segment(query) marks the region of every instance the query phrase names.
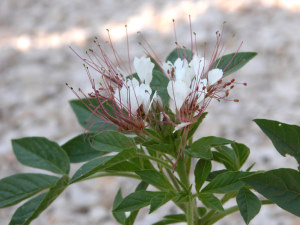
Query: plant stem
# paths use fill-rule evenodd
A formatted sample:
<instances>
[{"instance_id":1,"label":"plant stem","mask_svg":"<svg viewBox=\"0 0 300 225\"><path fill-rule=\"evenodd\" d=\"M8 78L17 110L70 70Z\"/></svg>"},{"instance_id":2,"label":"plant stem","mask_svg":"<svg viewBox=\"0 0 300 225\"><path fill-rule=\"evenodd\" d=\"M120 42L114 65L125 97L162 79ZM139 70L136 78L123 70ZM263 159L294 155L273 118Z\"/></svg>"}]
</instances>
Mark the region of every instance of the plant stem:
<instances>
[{"instance_id":1,"label":"plant stem","mask_svg":"<svg viewBox=\"0 0 300 225\"><path fill-rule=\"evenodd\" d=\"M83 180L95 179L94 178L109 176L115 176L126 177L140 180L140 177L137 175L129 173L123 172L100 172L96 173L90 176Z\"/></svg>"},{"instance_id":2,"label":"plant stem","mask_svg":"<svg viewBox=\"0 0 300 225\"><path fill-rule=\"evenodd\" d=\"M189 202L186 204L188 204L187 207L187 224L190 225L195 225L194 220L194 202L192 196L189 197Z\"/></svg>"},{"instance_id":3,"label":"plant stem","mask_svg":"<svg viewBox=\"0 0 300 225\"><path fill-rule=\"evenodd\" d=\"M201 225L212 225L216 222L223 218L224 217L233 213L239 210L238 206L234 206L227 209L222 212L215 213L214 214L215 210L211 210L210 213L207 214L207 216L203 217L204 218L199 221L201 221ZM273 204L275 203L269 200L262 200L261 203L262 205ZM214 213L211 214L211 212L212 212Z\"/></svg>"},{"instance_id":4,"label":"plant stem","mask_svg":"<svg viewBox=\"0 0 300 225\"><path fill-rule=\"evenodd\" d=\"M164 169L168 172L167 173L171 180L177 191L180 191L181 190L179 185L174 175L170 169L166 168Z\"/></svg>"}]
</instances>

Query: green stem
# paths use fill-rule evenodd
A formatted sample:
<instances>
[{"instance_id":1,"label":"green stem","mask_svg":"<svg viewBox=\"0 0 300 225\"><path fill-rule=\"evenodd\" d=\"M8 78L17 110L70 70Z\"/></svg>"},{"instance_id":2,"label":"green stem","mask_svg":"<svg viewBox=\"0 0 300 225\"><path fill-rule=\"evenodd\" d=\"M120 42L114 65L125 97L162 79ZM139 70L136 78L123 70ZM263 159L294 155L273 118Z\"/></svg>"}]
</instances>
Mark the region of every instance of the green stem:
<instances>
[{"instance_id":1,"label":"green stem","mask_svg":"<svg viewBox=\"0 0 300 225\"><path fill-rule=\"evenodd\" d=\"M170 169L166 168L165 169L166 171L171 180L177 191L180 191L181 190L179 185L174 175Z\"/></svg>"},{"instance_id":2,"label":"green stem","mask_svg":"<svg viewBox=\"0 0 300 225\"><path fill-rule=\"evenodd\" d=\"M187 224L190 225L195 225L194 220L194 202L192 196L190 196L189 201L187 204L188 204L187 207Z\"/></svg>"},{"instance_id":3,"label":"green stem","mask_svg":"<svg viewBox=\"0 0 300 225\"><path fill-rule=\"evenodd\" d=\"M87 180L101 177L110 176L115 176L126 177L140 180L140 177L137 175L129 173L123 172L100 172L96 173L84 179L85 180Z\"/></svg>"},{"instance_id":4,"label":"green stem","mask_svg":"<svg viewBox=\"0 0 300 225\"><path fill-rule=\"evenodd\" d=\"M213 214L209 216L208 215L204 217L201 220L201 225L213 225L213 224L226 216L231 214L239 210L238 206L234 206L227 209L222 212L220 212ZM273 204L275 203L269 200L262 200L261 203L263 205ZM213 209L211 212L214 211Z\"/></svg>"},{"instance_id":5,"label":"green stem","mask_svg":"<svg viewBox=\"0 0 300 225\"><path fill-rule=\"evenodd\" d=\"M173 167L167 163L165 161L155 157L144 154L141 154L137 153L137 156L145 158L151 160L155 161L163 165L167 168L172 169Z\"/></svg>"}]
</instances>

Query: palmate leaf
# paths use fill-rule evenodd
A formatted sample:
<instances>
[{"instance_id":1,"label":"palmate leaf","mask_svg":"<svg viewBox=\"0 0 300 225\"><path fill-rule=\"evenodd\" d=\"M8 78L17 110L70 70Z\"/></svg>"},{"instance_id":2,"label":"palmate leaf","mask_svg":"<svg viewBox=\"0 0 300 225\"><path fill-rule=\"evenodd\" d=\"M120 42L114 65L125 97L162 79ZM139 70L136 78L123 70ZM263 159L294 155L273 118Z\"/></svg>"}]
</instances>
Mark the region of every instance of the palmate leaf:
<instances>
[{"instance_id":1,"label":"palmate leaf","mask_svg":"<svg viewBox=\"0 0 300 225\"><path fill-rule=\"evenodd\" d=\"M51 187L57 182L59 178L57 177L44 174L25 173L21 174L17 174L4 178L0 180L0 208L10 206L15 204L25 199L30 197L39 192L47 188Z\"/></svg>"},{"instance_id":2,"label":"palmate leaf","mask_svg":"<svg viewBox=\"0 0 300 225\"><path fill-rule=\"evenodd\" d=\"M12 218L9 224L10 225L26 225L30 224L30 222L36 218L55 200L63 191L68 185L69 179L69 177L65 175L57 181L57 183L47 192L39 195L31 199L17 209Z\"/></svg>"},{"instance_id":3,"label":"palmate leaf","mask_svg":"<svg viewBox=\"0 0 300 225\"><path fill-rule=\"evenodd\" d=\"M278 169L252 175L253 176L246 177L242 179L245 183L249 185L253 188L259 193L268 199L272 201L285 210L299 217L300 215L299 207L300 203L300 174L297 170L283 168L282 169Z\"/></svg>"},{"instance_id":4,"label":"palmate leaf","mask_svg":"<svg viewBox=\"0 0 300 225\"><path fill-rule=\"evenodd\" d=\"M16 139L12 140L13 150L19 162L25 165L36 168L47 170L55 173L62 174L68 174L70 167L70 162L68 157L66 153L58 144L43 137L25 137L27 138Z\"/></svg>"}]
</instances>

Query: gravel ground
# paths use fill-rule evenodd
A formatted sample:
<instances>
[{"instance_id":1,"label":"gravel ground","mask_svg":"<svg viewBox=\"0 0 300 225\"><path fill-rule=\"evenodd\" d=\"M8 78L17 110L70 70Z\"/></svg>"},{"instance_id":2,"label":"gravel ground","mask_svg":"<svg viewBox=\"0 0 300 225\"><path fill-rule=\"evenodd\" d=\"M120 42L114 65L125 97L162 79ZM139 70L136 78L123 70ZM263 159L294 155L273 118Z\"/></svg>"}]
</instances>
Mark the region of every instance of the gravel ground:
<instances>
[{"instance_id":1,"label":"gravel ground","mask_svg":"<svg viewBox=\"0 0 300 225\"><path fill-rule=\"evenodd\" d=\"M69 50L68 44L81 51L90 47L94 36L105 38L105 29L110 28L112 37L122 56L126 57L126 40L124 24L128 24L131 55L141 56L143 52L138 43L137 31L141 30L159 56L164 57L175 47L171 19L175 18L179 43L189 46L188 14L192 15L194 29L197 33L200 49L206 41L208 52L214 45L216 30L220 29L226 20L224 40L229 53L235 51L243 40L241 51L258 51L258 56L234 76L241 82L248 82L248 87L237 86L232 93L233 98L241 99L239 103L230 102L212 103L209 108L209 115L198 132L198 136L216 135L226 137L247 144L252 150L248 164L257 162L255 169L269 169L281 167L289 167L296 168L296 164L291 157L282 158L274 149L267 139L252 121L255 118L265 118L278 120L287 123L300 124L300 65L299 61L300 43L300 0L233 0L223 1L219 0L205 1L144 1L139 3L127 0L119 1L104 0L74 1L2 0L0 4L0 124L0 178L19 172L34 171L20 165L12 153L10 139L28 136L43 136L61 143L82 132L68 104L68 100L75 98L69 89L65 87L65 82L88 91L89 87L88 80L78 58ZM115 193L121 185L125 195L131 192L135 183L126 179L104 178L73 185L64 192L60 198L36 220L32 224L36 225L49 224L61 225L114 224L110 211ZM293 225L300 224L296 217L274 206L262 207L261 213L252 221L251 225ZM176 210L168 204L157 213L146 215L147 210L143 211L136 224L152 224L164 214ZM16 206L0 210L0 225L8 224ZM238 214L234 214L218 225L231 225L244 224ZM75 164L73 171L80 166Z\"/></svg>"}]
</instances>

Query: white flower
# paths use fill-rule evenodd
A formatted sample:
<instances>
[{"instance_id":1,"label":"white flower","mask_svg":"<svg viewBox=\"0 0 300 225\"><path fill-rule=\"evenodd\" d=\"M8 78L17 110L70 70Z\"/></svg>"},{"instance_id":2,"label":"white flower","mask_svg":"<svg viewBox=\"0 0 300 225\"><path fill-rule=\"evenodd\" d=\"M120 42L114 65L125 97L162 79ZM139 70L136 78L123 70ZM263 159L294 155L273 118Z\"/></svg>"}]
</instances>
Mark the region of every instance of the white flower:
<instances>
[{"instance_id":1,"label":"white flower","mask_svg":"<svg viewBox=\"0 0 300 225\"><path fill-rule=\"evenodd\" d=\"M143 110L147 114L150 108L150 101L151 89L149 85L147 84L143 84L143 83L139 85L139 83L134 77L132 80L128 80L122 87L121 89L117 89L114 95L114 98L120 108L123 108L128 111L135 115L142 104Z\"/></svg>"},{"instance_id":2,"label":"white flower","mask_svg":"<svg viewBox=\"0 0 300 225\"><path fill-rule=\"evenodd\" d=\"M167 90L170 97L171 102L168 104L170 105L174 103L172 101L176 102L174 104L178 110L179 110L187 97L191 91L190 86L189 84L182 80L177 80L175 81L171 81L168 83ZM174 107L173 109L170 107L173 112L176 111Z\"/></svg>"},{"instance_id":3,"label":"white flower","mask_svg":"<svg viewBox=\"0 0 300 225\"><path fill-rule=\"evenodd\" d=\"M154 63L151 62L150 58L143 57L139 58L135 57L134 60L133 64L136 71L142 83L145 82L145 84L149 85L152 79L152 71L154 67Z\"/></svg>"},{"instance_id":4,"label":"white flower","mask_svg":"<svg viewBox=\"0 0 300 225\"><path fill-rule=\"evenodd\" d=\"M209 71L208 74L208 85L212 85L219 81L222 77L223 75L223 71L220 69L213 69Z\"/></svg>"}]
</instances>

